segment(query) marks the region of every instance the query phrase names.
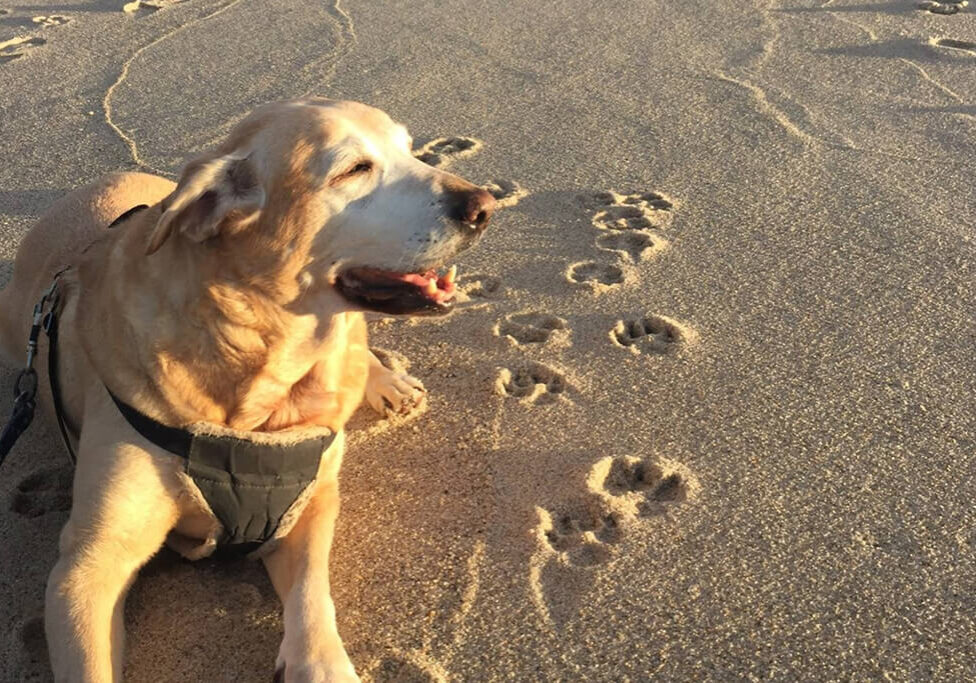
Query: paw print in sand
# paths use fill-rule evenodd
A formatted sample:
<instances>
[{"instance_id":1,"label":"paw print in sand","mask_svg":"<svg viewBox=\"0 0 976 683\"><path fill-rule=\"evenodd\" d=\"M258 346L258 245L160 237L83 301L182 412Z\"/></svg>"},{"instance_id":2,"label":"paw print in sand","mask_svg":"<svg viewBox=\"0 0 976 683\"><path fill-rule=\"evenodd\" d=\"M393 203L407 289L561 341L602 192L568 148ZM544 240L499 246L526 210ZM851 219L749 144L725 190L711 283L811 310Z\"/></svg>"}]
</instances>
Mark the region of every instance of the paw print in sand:
<instances>
[{"instance_id":1,"label":"paw print in sand","mask_svg":"<svg viewBox=\"0 0 976 683\"><path fill-rule=\"evenodd\" d=\"M697 342L697 333L687 326L671 318L661 315L649 314L639 318L619 321L611 331L610 338L618 346L625 348L635 354L647 353L660 354L672 353L682 346Z\"/></svg>"},{"instance_id":2,"label":"paw print in sand","mask_svg":"<svg viewBox=\"0 0 976 683\"><path fill-rule=\"evenodd\" d=\"M542 531L547 545L565 564L577 567L591 567L611 561L617 551L614 547L624 539L635 519L663 516L672 508L694 498L699 488L696 478L682 464L663 458L652 459L627 456L603 458L593 466L587 480L590 494L567 509L556 513L540 510Z\"/></svg>"}]
</instances>

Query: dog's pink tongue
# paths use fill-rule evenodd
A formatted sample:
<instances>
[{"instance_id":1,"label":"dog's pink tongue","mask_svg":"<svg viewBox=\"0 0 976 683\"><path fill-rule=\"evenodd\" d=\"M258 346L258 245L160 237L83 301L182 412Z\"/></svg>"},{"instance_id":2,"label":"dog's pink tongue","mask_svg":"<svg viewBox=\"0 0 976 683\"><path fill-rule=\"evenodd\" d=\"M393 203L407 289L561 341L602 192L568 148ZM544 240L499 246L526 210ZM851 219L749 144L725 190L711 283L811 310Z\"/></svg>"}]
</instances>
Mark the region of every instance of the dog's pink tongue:
<instances>
[{"instance_id":1,"label":"dog's pink tongue","mask_svg":"<svg viewBox=\"0 0 976 683\"><path fill-rule=\"evenodd\" d=\"M453 297L455 290L456 266L452 266L444 276L438 276L436 270L432 269L423 274L409 273L397 275L400 280L414 285L421 289L425 295L438 302L443 302Z\"/></svg>"}]
</instances>

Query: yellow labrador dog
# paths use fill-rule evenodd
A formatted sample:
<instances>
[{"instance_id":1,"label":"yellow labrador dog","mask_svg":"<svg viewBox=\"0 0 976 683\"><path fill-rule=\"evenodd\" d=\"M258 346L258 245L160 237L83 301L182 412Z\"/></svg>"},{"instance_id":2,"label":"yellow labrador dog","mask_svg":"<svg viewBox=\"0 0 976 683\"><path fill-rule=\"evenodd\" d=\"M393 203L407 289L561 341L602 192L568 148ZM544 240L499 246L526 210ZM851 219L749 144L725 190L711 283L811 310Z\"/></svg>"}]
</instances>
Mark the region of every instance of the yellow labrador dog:
<instances>
[{"instance_id":1,"label":"yellow labrador dog","mask_svg":"<svg viewBox=\"0 0 976 683\"><path fill-rule=\"evenodd\" d=\"M386 369L368 350L363 310L408 314L445 312L452 304L455 271L444 266L480 238L494 209L494 198L481 188L413 158L409 133L382 112L362 104L313 98L267 105L249 114L217 149L187 163L178 183L140 173L115 174L62 198L22 241L10 285L0 293L0 341L9 361L20 364L34 305L61 267L72 266L60 279L58 362L63 416L78 456L72 512L60 538L59 557L47 583L45 625L57 681L120 681L123 669L123 599L138 570L166 541L189 558L205 557L220 543L254 542L284 606L284 634L276 664L276 679L288 681L358 680L338 634L329 587L328 557L339 503L337 477L343 451L343 426L365 396L375 406L406 410L424 399L420 382Z\"/></svg>"}]
</instances>

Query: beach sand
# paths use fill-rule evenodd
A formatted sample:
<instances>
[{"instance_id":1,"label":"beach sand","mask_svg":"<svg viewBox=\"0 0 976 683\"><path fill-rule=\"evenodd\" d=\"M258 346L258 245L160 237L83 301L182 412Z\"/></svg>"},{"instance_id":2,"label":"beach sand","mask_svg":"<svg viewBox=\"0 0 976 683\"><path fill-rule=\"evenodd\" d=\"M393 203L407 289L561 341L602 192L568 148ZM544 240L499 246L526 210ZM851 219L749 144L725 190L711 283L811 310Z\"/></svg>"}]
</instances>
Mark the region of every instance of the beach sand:
<instances>
[{"instance_id":1,"label":"beach sand","mask_svg":"<svg viewBox=\"0 0 976 683\"><path fill-rule=\"evenodd\" d=\"M429 411L405 423L381 420L364 407L351 423L331 579L341 635L366 680L961 680L976 677L976 462L976 279L973 271L976 230L976 8L906 1L532 2L319 3L293 0L157 2L124 13L122 0L66 0L28 5L0 0L0 282L6 282L17 244L36 218L61 194L112 170L139 169L175 175L182 160L212 144L249 109L266 101L311 93L371 103L403 121L436 162L507 197L482 244L459 260L465 301L446 319L374 320L371 340L404 360L431 392ZM127 681L269 681L281 635L280 605L259 563L238 560L189 563L164 550L143 570L127 601ZM0 471L0 680L49 681L41 620L44 585L68 511L70 472L54 429L43 420L32 427ZM0 414L8 414L13 372L2 372Z\"/></svg>"}]
</instances>

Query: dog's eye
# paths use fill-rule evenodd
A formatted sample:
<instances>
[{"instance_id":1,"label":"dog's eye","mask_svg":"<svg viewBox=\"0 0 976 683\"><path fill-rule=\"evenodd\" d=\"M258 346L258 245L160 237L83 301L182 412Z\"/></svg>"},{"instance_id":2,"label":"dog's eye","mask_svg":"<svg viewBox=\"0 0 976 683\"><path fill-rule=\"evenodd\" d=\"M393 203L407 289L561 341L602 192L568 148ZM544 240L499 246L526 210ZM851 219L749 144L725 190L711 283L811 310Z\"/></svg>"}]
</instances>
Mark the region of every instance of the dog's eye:
<instances>
[{"instance_id":1,"label":"dog's eye","mask_svg":"<svg viewBox=\"0 0 976 683\"><path fill-rule=\"evenodd\" d=\"M373 161L367 160L362 160L357 163L344 172L334 176L329 182L330 185L337 185L349 181L358 176L362 176L372 171L374 167Z\"/></svg>"},{"instance_id":2,"label":"dog's eye","mask_svg":"<svg viewBox=\"0 0 976 683\"><path fill-rule=\"evenodd\" d=\"M372 162L368 161L361 161L344 174L344 176L348 177L366 173L372 170L373 166Z\"/></svg>"}]
</instances>

